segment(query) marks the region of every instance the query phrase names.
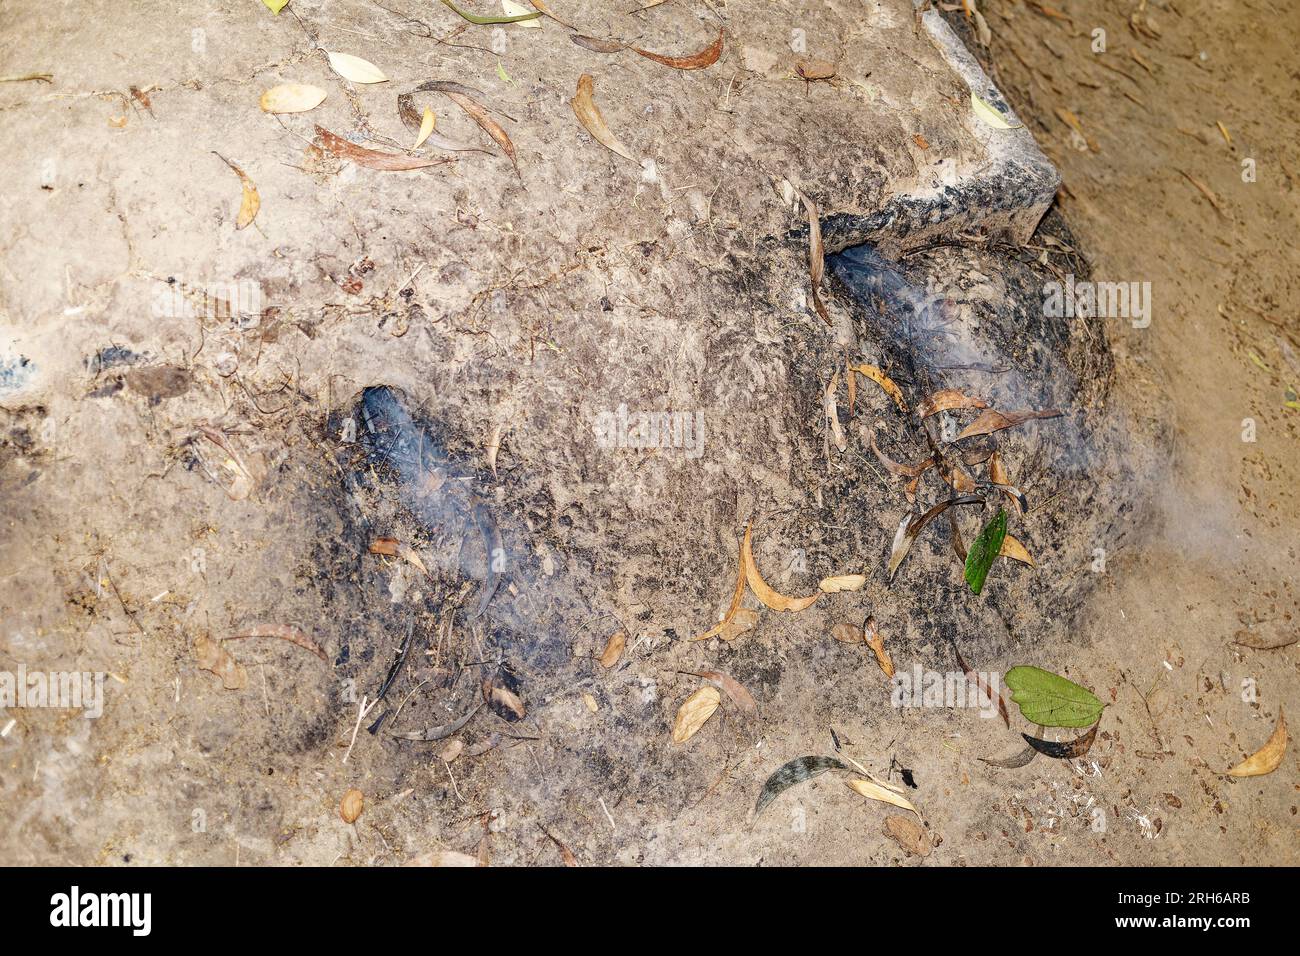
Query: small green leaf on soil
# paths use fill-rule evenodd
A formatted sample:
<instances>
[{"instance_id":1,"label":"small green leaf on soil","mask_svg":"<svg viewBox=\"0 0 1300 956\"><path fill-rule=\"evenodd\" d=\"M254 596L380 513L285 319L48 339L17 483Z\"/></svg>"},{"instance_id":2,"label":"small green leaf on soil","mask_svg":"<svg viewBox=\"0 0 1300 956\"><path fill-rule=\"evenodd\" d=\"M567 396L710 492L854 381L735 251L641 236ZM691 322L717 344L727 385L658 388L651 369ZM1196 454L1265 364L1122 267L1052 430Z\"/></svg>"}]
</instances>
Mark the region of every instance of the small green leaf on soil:
<instances>
[{"instance_id":1,"label":"small green leaf on soil","mask_svg":"<svg viewBox=\"0 0 1300 956\"><path fill-rule=\"evenodd\" d=\"M278 14L287 4L289 0L263 0L263 2L268 9L274 14Z\"/></svg>"},{"instance_id":2,"label":"small green leaf on soil","mask_svg":"<svg viewBox=\"0 0 1300 956\"><path fill-rule=\"evenodd\" d=\"M1012 691L1012 700L1019 705L1026 719L1037 724L1052 727L1087 727L1099 720L1104 704L1087 689L1056 674L1031 666L1016 666L1006 673L1003 681Z\"/></svg>"},{"instance_id":3,"label":"small green leaf on soil","mask_svg":"<svg viewBox=\"0 0 1300 956\"><path fill-rule=\"evenodd\" d=\"M990 569L1001 549L1007 530L1007 518L1004 509L999 508L997 515L983 528L973 543L967 555L965 565L965 579L975 595L980 594Z\"/></svg>"}]
</instances>

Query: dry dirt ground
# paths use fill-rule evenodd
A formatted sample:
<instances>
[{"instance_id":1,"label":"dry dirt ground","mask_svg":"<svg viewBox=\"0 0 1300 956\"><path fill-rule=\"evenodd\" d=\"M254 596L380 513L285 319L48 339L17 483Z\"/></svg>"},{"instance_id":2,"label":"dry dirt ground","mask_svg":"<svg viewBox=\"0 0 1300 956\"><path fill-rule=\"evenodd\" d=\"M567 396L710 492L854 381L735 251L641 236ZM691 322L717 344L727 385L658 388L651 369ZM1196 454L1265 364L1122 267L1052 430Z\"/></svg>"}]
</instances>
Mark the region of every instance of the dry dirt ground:
<instances>
[{"instance_id":1,"label":"dry dirt ground","mask_svg":"<svg viewBox=\"0 0 1300 956\"><path fill-rule=\"evenodd\" d=\"M739 3L551 4L591 32L678 54L703 48L723 22L731 39L717 66L691 72L571 45L559 23L511 28L504 48L436 4L294 3L276 18L252 0L179 16L165 3L89 15L22 3L5 9L0 76L50 70L54 84L0 84L0 119L22 175L6 186L0 247L0 502L0 668L106 671L104 716L26 707L0 713L3 863L391 864L464 855L497 864L736 863L999 865L1298 862L1295 747L1271 775L1232 782L1221 772L1263 743L1297 688L1295 561L1296 386L1300 381L1296 224L1300 14L1265 3L985 2L986 33L959 8L944 10L1063 175L1057 208L1024 244L948 223L915 238L899 274L943 303L952 328L930 352L899 342L831 264L825 326L808 301L805 216L779 189L788 176L836 220L835 245L891 197L981 169L988 132L971 121L965 88L916 32L906 2L828 3L795 17L830 77L797 78L787 22ZM851 417L838 390L844 453L826 427L820 392L845 361L877 363L899 378L909 405L936 384L982 392L997 406L1067 408L997 439L1032 508L1013 524L1038 566L998 565L980 600L965 592L944 521L929 528L891 584L883 565L906 501L868 447L873 436L900 461L923 458L924 438L865 380ZM1108 706L1088 757L997 770L979 760L1018 752L1031 725L947 707L896 708L875 659L829 632L873 613L899 670L952 670L954 645L981 671L1035 663L1093 688ZM491 150L416 174L368 171L311 148L312 121L391 152L410 144L392 95L433 76L488 90L518 148L518 171L449 99L431 97L441 134ZM755 820L754 801L767 776L788 759L835 750L900 783L925 819L923 852L908 852L881 829L890 812L829 773L789 791ZM823 576L863 571L867 586L793 614L768 613L734 641L689 642L729 604L740 535L753 517L757 564L784 593L810 594ZM1046 319L1034 308L1041 283L1063 274L1152 283L1151 322ZM600 448L592 423L618 407L703 413L704 452ZM674 713L712 667L736 677L758 700L753 720L728 700L691 740L670 741ZM577 128L568 102L580 72L594 72L605 118L651 168L605 151ZM278 122L255 109L261 90L291 80L329 88L320 111ZM260 625L295 626L321 646L325 659L272 636L227 641L229 687L198 663L214 642ZM395 80L370 89L332 77L316 44L384 63ZM213 151L246 169L262 195L254 225L236 230L239 180ZM447 724L474 709L487 684L498 696L455 732L431 744L388 735ZM202 293L239 294L244 279L263 297L253 315L231 314ZM365 794L359 820L341 821L338 801L352 787ZM997 375L944 362L954 354L1008 366ZM614 631L628 636L617 664L596 660ZM401 659L383 702L358 718ZM921 500L945 494L931 472Z\"/></svg>"}]
</instances>

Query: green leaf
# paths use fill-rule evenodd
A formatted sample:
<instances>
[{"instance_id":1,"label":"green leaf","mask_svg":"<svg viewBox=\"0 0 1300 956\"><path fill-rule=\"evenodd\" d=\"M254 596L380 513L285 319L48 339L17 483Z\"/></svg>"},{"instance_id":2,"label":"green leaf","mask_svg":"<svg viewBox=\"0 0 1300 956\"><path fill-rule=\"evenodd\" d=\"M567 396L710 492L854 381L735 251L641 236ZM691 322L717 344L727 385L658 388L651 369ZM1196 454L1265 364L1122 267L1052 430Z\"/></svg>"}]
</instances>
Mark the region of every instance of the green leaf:
<instances>
[{"instance_id":1,"label":"green leaf","mask_svg":"<svg viewBox=\"0 0 1300 956\"><path fill-rule=\"evenodd\" d=\"M997 515L985 525L973 543L967 555L964 576L973 593L978 595L981 591L991 567L999 553L1007 532L1007 519L1005 511L1000 507Z\"/></svg>"},{"instance_id":2,"label":"green leaf","mask_svg":"<svg viewBox=\"0 0 1300 956\"><path fill-rule=\"evenodd\" d=\"M273 14L277 14L288 4L289 0L261 0L265 5Z\"/></svg>"},{"instance_id":3,"label":"green leaf","mask_svg":"<svg viewBox=\"0 0 1300 956\"><path fill-rule=\"evenodd\" d=\"M480 25L518 23L517 22L533 20L542 16L540 11L526 14L510 16L480 16L469 13L457 7L449 0L441 0L446 6L469 22Z\"/></svg>"},{"instance_id":4,"label":"green leaf","mask_svg":"<svg viewBox=\"0 0 1300 956\"><path fill-rule=\"evenodd\" d=\"M1086 727L1096 722L1104 707L1103 703L1087 689L1056 674L1031 666L1016 666L1006 673L1004 681L1013 693L1012 698L1028 721L1045 726L1062 727Z\"/></svg>"}]
</instances>

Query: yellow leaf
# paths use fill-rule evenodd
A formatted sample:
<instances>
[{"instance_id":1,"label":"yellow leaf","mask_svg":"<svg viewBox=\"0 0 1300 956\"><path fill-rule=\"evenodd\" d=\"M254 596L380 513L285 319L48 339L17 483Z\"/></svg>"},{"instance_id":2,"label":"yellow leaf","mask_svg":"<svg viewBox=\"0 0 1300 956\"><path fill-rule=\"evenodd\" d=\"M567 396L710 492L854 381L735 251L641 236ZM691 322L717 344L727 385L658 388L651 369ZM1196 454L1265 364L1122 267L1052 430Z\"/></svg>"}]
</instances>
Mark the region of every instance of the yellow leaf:
<instances>
[{"instance_id":1,"label":"yellow leaf","mask_svg":"<svg viewBox=\"0 0 1300 956\"><path fill-rule=\"evenodd\" d=\"M1272 735L1264 746L1249 757L1228 771L1228 775L1236 777L1258 776L1270 773L1281 764L1289 739L1283 712L1280 706L1278 720Z\"/></svg>"},{"instance_id":2,"label":"yellow leaf","mask_svg":"<svg viewBox=\"0 0 1300 956\"><path fill-rule=\"evenodd\" d=\"M332 69L342 77L353 82L365 84L385 82L389 79L379 68L369 61L353 55L326 51Z\"/></svg>"},{"instance_id":3,"label":"yellow leaf","mask_svg":"<svg viewBox=\"0 0 1300 956\"><path fill-rule=\"evenodd\" d=\"M506 16L524 16L537 13L536 11L513 0L502 0L502 7ZM533 17L533 19L518 21L513 26L523 28L541 29L540 18Z\"/></svg>"},{"instance_id":4,"label":"yellow leaf","mask_svg":"<svg viewBox=\"0 0 1300 956\"><path fill-rule=\"evenodd\" d=\"M971 96L972 106L976 115L986 124L993 128L1003 130L1021 128L1022 124L1012 124L997 110L985 102L972 91Z\"/></svg>"},{"instance_id":5,"label":"yellow leaf","mask_svg":"<svg viewBox=\"0 0 1300 956\"><path fill-rule=\"evenodd\" d=\"M851 574L824 578L819 584L819 590L826 593L834 593L860 590L865 586L866 576L859 574Z\"/></svg>"},{"instance_id":6,"label":"yellow leaf","mask_svg":"<svg viewBox=\"0 0 1300 956\"><path fill-rule=\"evenodd\" d=\"M672 740L677 743L683 743L699 731L720 705L720 693L715 687L706 686L698 689L682 704L677 713L672 730Z\"/></svg>"},{"instance_id":7,"label":"yellow leaf","mask_svg":"<svg viewBox=\"0 0 1300 956\"><path fill-rule=\"evenodd\" d=\"M302 84L281 84L265 91L260 98L260 106L263 111L271 114L304 112L316 108L328 95L324 89L312 85Z\"/></svg>"},{"instance_id":8,"label":"yellow leaf","mask_svg":"<svg viewBox=\"0 0 1300 956\"><path fill-rule=\"evenodd\" d=\"M636 161L632 152L615 137L607 125L601 112L594 102L594 78L588 74L583 74L579 79L575 96L572 102L572 106L580 122L595 139L607 148L629 160Z\"/></svg>"},{"instance_id":9,"label":"yellow leaf","mask_svg":"<svg viewBox=\"0 0 1300 956\"><path fill-rule=\"evenodd\" d=\"M747 528L742 545L742 559L747 583L761 602L766 606L778 611L798 612L804 610L818 599L820 592L803 598L794 598L783 595L771 588L763 579L757 568L752 551L752 524Z\"/></svg>"},{"instance_id":10,"label":"yellow leaf","mask_svg":"<svg viewBox=\"0 0 1300 956\"><path fill-rule=\"evenodd\" d=\"M412 148L417 149L425 142L432 133L434 129L436 120L433 112L430 107L425 107L417 139ZM495 472L495 448L490 449L494 474ZM499 434L497 437L497 445L499 448Z\"/></svg>"},{"instance_id":11,"label":"yellow leaf","mask_svg":"<svg viewBox=\"0 0 1300 956\"><path fill-rule=\"evenodd\" d=\"M854 779L847 782L848 786L863 797L896 806L911 811L920 817L919 812L912 803L902 796L872 782L864 779Z\"/></svg>"}]
</instances>

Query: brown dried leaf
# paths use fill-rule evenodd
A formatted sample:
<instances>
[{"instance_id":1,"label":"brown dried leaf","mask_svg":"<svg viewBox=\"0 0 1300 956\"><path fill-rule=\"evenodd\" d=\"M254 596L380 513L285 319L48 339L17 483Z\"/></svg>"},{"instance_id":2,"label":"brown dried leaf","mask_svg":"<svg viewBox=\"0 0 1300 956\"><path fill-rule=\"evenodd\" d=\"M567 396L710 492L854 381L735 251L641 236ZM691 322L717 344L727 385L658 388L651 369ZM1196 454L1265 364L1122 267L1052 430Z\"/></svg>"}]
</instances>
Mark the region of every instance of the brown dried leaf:
<instances>
[{"instance_id":1,"label":"brown dried leaf","mask_svg":"<svg viewBox=\"0 0 1300 956\"><path fill-rule=\"evenodd\" d=\"M918 403L916 411L918 418L923 419L940 412L958 409L985 409L989 406L982 400L965 394L955 389L942 389L925 396Z\"/></svg>"},{"instance_id":2,"label":"brown dried leaf","mask_svg":"<svg viewBox=\"0 0 1300 956\"><path fill-rule=\"evenodd\" d=\"M517 155L513 143L503 127L490 117L486 109L466 94L449 90L442 90L445 94L472 118L498 145L511 161L518 175L519 173Z\"/></svg>"},{"instance_id":3,"label":"brown dried leaf","mask_svg":"<svg viewBox=\"0 0 1300 956\"><path fill-rule=\"evenodd\" d=\"M1035 563L1032 557L1022 543L1008 533L1004 538L999 552L999 556L1020 562L1033 567Z\"/></svg>"},{"instance_id":4,"label":"brown dried leaf","mask_svg":"<svg viewBox=\"0 0 1300 956\"><path fill-rule=\"evenodd\" d=\"M594 77L585 73L579 78L575 96L571 103L577 117L587 131L600 143L617 154L636 163L636 157L611 132L601 112L594 102Z\"/></svg>"},{"instance_id":5,"label":"brown dried leaf","mask_svg":"<svg viewBox=\"0 0 1300 956\"><path fill-rule=\"evenodd\" d=\"M916 538L928 523L954 505L983 504L983 499L976 496L963 496L938 502L923 514L909 512L905 514L899 526L891 546L891 551L887 567L889 580L892 580L898 568L909 553Z\"/></svg>"},{"instance_id":6,"label":"brown dried leaf","mask_svg":"<svg viewBox=\"0 0 1300 956\"><path fill-rule=\"evenodd\" d=\"M917 478L934 465L934 457L932 456L924 461L915 465L906 465L893 461L881 451L876 443L874 435L869 435L869 445L881 463L890 474L902 478Z\"/></svg>"},{"instance_id":7,"label":"brown dried leaf","mask_svg":"<svg viewBox=\"0 0 1300 956\"><path fill-rule=\"evenodd\" d=\"M959 650L954 642L953 648L957 664L967 676L975 679L978 687L991 702L996 696L991 692L991 688L986 684L977 672L973 671L963 658ZM1009 728L1009 712L1003 697L1000 692L996 697L998 709L1005 725Z\"/></svg>"},{"instance_id":8,"label":"brown dried leaf","mask_svg":"<svg viewBox=\"0 0 1300 956\"><path fill-rule=\"evenodd\" d=\"M851 367L851 371L860 374L878 384L893 400L900 411L906 413L906 406L901 389L887 376L876 366L863 364Z\"/></svg>"},{"instance_id":9,"label":"brown dried leaf","mask_svg":"<svg viewBox=\"0 0 1300 956\"><path fill-rule=\"evenodd\" d=\"M822 396L823 412L826 423L830 431L833 442L839 452L843 453L847 447L847 439L838 417L837 396L839 381L839 373L837 370L832 376Z\"/></svg>"},{"instance_id":10,"label":"brown dried leaf","mask_svg":"<svg viewBox=\"0 0 1300 956\"><path fill-rule=\"evenodd\" d=\"M239 177L242 189L241 205L236 220L236 229L240 230L251 224L260 209L260 197L254 184L241 168L225 158L218 153L214 153Z\"/></svg>"},{"instance_id":11,"label":"brown dried leaf","mask_svg":"<svg viewBox=\"0 0 1300 956\"><path fill-rule=\"evenodd\" d=\"M355 822L363 812L364 806L364 795L360 790L353 788L346 791L341 799L339 809L339 815L344 822L350 824Z\"/></svg>"},{"instance_id":12,"label":"brown dried leaf","mask_svg":"<svg viewBox=\"0 0 1300 956\"><path fill-rule=\"evenodd\" d=\"M1065 413L1058 409L1017 411L1003 413L989 408L979 416L957 435L954 441L958 441L969 437L988 434L1018 425L1033 419L1047 419L1060 417Z\"/></svg>"},{"instance_id":13,"label":"brown dried leaf","mask_svg":"<svg viewBox=\"0 0 1300 956\"><path fill-rule=\"evenodd\" d=\"M570 40L577 45L594 52L609 54L621 51L627 48L626 44L613 40L596 38L575 33L570 35Z\"/></svg>"},{"instance_id":14,"label":"brown dried leaf","mask_svg":"<svg viewBox=\"0 0 1300 956\"><path fill-rule=\"evenodd\" d=\"M808 216L809 238L809 268L813 302L816 311L827 325L831 325L831 321L820 296L820 287L824 276L825 260L825 249L819 221L819 212L815 203L801 192L800 196Z\"/></svg>"},{"instance_id":15,"label":"brown dried leaf","mask_svg":"<svg viewBox=\"0 0 1300 956\"><path fill-rule=\"evenodd\" d=\"M752 522L747 528L742 544L741 553L747 583L761 602L766 606L774 610L796 612L806 609L820 597L820 592L801 598L794 598L783 595L771 588L763 579L757 568L752 551Z\"/></svg>"},{"instance_id":16,"label":"brown dried leaf","mask_svg":"<svg viewBox=\"0 0 1300 956\"><path fill-rule=\"evenodd\" d=\"M721 622L717 624L706 632L690 639L698 642L724 633L737 615L745 592L746 578L745 566L742 552L738 557L738 563L737 580L732 600ZM723 640L728 640L732 637L724 637Z\"/></svg>"},{"instance_id":17,"label":"brown dried leaf","mask_svg":"<svg viewBox=\"0 0 1300 956\"><path fill-rule=\"evenodd\" d=\"M210 671L220 679L225 689L241 689L247 686L247 671L223 648L223 642L216 641L205 635L201 635L195 638L193 646L196 655L197 665L200 669Z\"/></svg>"},{"instance_id":18,"label":"brown dried leaf","mask_svg":"<svg viewBox=\"0 0 1300 956\"><path fill-rule=\"evenodd\" d=\"M1283 712L1280 706L1278 719L1272 735L1262 748L1227 772L1229 776L1238 777L1258 776L1270 773L1280 765L1284 756L1289 739Z\"/></svg>"},{"instance_id":19,"label":"brown dried leaf","mask_svg":"<svg viewBox=\"0 0 1300 956\"><path fill-rule=\"evenodd\" d=\"M740 607L735 614L732 620L724 625L718 636L722 641L730 641L753 628L757 623L760 616L758 611Z\"/></svg>"},{"instance_id":20,"label":"brown dried leaf","mask_svg":"<svg viewBox=\"0 0 1300 956\"><path fill-rule=\"evenodd\" d=\"M696 673L700 678L711 681L719 685L737 707L748 716L757 717L757 706L756 702L748 690L733 678L721 671L713 670L708 670Z\"/></svg>"},{"instance_id":21,"label":"brown dried leaf","mask_svg":"<svg viewBox=\"0 0 1300 956\"><path fill-rule=\"evenodd\" d=\"M1054 742L1032 737L1027 734L1022 734L1027 743L1041 754L1056 759L1072 759L1084 756L1091 747L1094 741L1100 725L1099 720L1088 732L1073 740L1062 742Z\"/></svg>"},{"instance_id":22,"label":"brown dried leaf","mask_svg":"<svg viewBox=\"0 0 1300 956\"><path fill-rule=\"evenodd\" d=\"M386 153L358 146L317 125L315 129L317 139L322 147L335 155L364 167L384 171L403 171L419 169L455 161L446 157L424 158L400 154Z\"/></svg>"},{"instance_id":23,"label":"brown dried leaf","mask_svg":"<svg viewBox=\"0 0 1300 956\"><path fill-rule=\"evenodd\" d=\"M832 627L831 636L837 641L848 644L860 644L865 642L865 636L861 627L848 623L841 623Z\"/></svg>"},{"instance_id":24,"label":"brown dried leaf","mask_svg":"<svg viewBox=\"0 0 1300 956\"><path fill-rule=\"evenodd\" d=\"M600 664L607 669L613 667L618 661L626 645L626 634L622 631L618 631L609 637L599 660Z\"/></svg>"},{"instance_id":25,"label":"brown dried leaf","mask_svg":"<svg viewBox=\"0 0 1300 956\"><path fill-rule=\"evenodd\" d=\"M322 660L328 660L325 653L314 640L298 628L288 625L260 624L231 635L226 640L230 640L261 637L266 637L284 640L310 651Z\"/></svg>"},{"instance_id":26,"label":"brown dried leaf","mask_svg":"<svg viewBox=\"0 0 1300 956\"><path fill-rule=\"evenodd\" d=\"M894 665L890 656L884 646L882 636L876 627L874 617L868 617L865 624L866 643L873 651L880 667L887 677L893 679L895 672Z\"/></svg>"},{"instance_id":27,"label":"brown dried leaf","mask_svg":"<svg viewBox=\"0 0 1300 956\"><path fill-rule=\"evenodd\" d=\"M698 689L683 703L677 712L671 732L672 740L676 743L684 743L700 730L720 705L720 695L717 689L711 686L706 686Z\"/></svg>"},{"instance_id":28,"label":"brown dried leaf","mask_svg":"<svg viewBox=\"0 0 1300 956\"><path fill-rule=\"evenodd\" d=\"M885 835L894 840L906 853L920 857L927 857L932 849L931 837L922 825L914 819L900 814L891 814L886 817L882 829Z\"/></svg>"},{"instance_id":29,"label":"brown dried leaf","mask_svg":"<svg viewBox=\"0 0 1300 956\"><path fill-rule=\"evenodd\" d=\"M681 57L671 57L653 53L636 47L631 48L638 54L661 64L675 69L687 71L706 68L717 62L723 50L724 40L724 32L721 28L718 37L710 46L694 54Z\"/></svg>"}]
</instances>

